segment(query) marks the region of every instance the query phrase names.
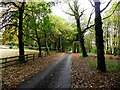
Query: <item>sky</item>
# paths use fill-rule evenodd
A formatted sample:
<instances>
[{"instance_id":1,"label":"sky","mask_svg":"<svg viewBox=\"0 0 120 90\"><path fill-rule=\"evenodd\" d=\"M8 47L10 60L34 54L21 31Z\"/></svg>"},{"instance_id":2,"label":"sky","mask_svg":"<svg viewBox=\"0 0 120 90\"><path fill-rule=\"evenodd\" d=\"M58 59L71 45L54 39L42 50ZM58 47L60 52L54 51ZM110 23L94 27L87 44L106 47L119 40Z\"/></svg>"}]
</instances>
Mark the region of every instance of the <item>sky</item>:
<instances>
[{"instance_id":1,"label":"sky","mask_svg":"<svg viewBox=\"0 0 120 90\"><path fill-rule=\"evenodd\" d=\"M66 8L68 8L66 4L62 3L53 7L52 8L53 13L58 16L62 17L66 19L67 19L71 16L65 14L63 11L67 11L68 9ZM79 0L80 8L83 9L88 9L86 11L86 15L88 15L90 14L93 8L88 0ZM101 7L101 9L105 7L109 0L99 0L102 2ZM44 0L48 2L51 1L56 1L54 0ZM107 7L106 11L111 7L111 3L108 8ZM116 0L112 0L112 2L118 1ZM89 17L90 16L88 16L88 17Z\"/></svg>"},{"instance_id":2,"label":"sky","mask_svg":"<svg viewBox=\"0 0 120 90\"><path fill-rule=\"evenodd\" d=\"M67 11L68 9L67 5L66 4L62 2L63 3L61 3L57 5L52 7L53 14L54 14L61 17L67 19L71 17L63 12L63 11ZM85 12L88 17L90 17L88 15L90 14L93 8L88 0L78 0L80 5L80 7L83 11L83 9L87 9L86 12ZM101 4L101 8L104 8L106 4L107 4L109 0L99 0L103 3L105 4ZM62 0L44 0L48 2L53 1L64 1ZM5 0L8 1L20 1L18 0ZM110 4L109 7L108 6L107 11L111 6ZM119 1L117 0L111 0L114 2L115 1ZM41 1L39 0L32 0L35 1ZM26 0L29 1L33 1L31 0ZM90 0L92 1L94 0ZM1 1L2 0L0 0L0 1ZM69 1L70 1L71 0L69 0ZM0 9L1 9L1 8L0 7Z\"/></svg>"}]
</instances>

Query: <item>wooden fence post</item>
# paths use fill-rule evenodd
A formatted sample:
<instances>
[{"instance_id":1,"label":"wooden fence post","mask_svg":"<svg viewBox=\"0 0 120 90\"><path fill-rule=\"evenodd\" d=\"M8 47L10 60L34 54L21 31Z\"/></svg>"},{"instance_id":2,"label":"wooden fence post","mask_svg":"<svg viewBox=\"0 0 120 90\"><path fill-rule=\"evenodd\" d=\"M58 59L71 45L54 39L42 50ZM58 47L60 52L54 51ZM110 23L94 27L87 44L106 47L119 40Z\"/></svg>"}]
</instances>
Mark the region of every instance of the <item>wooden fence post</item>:
<instances>
[{"instance_id":1,"label":"wooden fence post","mask_svg":"<svg viewBox=\"0 0 120 90\"><path fill-rule=\"evenodd\" d=\"M26 55L26 60L28 60L28 55Z\"/></svg>"},{"instance_id":2,"label":"wooden fence post","mask_svg":"<svg viewBox=\"0 0 120 90\"><path fill-rule=\"evenodd\" d=\"M6 69L6 66L7 58L3 59L5 60L4 62L4 66Z\"/></svg>"},{"instance_id":3,"label":"wooden fence post","mask_svg":"<svg viewBox=\"0 0 120 90\"><path fill-rule=\"evenodd\" d=\"M34 60L35 55L33 53L33 62Z\"/></svg>"}]
</instances>

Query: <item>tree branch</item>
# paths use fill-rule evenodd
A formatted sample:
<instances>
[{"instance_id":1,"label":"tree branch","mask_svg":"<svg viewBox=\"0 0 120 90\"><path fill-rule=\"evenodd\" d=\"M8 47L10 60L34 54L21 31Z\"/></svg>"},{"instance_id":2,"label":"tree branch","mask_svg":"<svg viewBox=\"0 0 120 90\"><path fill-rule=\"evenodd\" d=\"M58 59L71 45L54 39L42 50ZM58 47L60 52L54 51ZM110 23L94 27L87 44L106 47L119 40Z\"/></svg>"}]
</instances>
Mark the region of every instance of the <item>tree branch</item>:
<instances>
[{"instance_id":1,"label":"tree branch","mask_svg":"<svg viewBox=\"0 0 120 90\"><path fill-rule=\"evenodd\" d=\"M91 18L93 13L94 13L94 9L93 9L90 14L87 25L88 28Z\"/></svg>"},{"instance_id":2,"label":"tree branch","mask_svg":"<svg viewBox=\"0 0 120 90\"><path fill-rule=\"evenodd\" d=\"M1 18L8 14L9 13L16 13L16 11L8 11L10 12L6 12L3 14L2 15L0 18Z\"/></svg>"},{"instance_id":3,"label":"tree branch","mask_svg":"<svg viewBox=\"0 0 120 90\"><path fill-rule=\"evenodd\" d=\"M63 10L62 9L63 12L71 16L76 16L74 14L67 12L66 12Z\"/></svg>"},{"instance_id":4,"label":"tree branch","mask_svg":"<svg viewBox=\"0 0 120 90\"><path fill-rule=\"evenodd\" d=\"M88 0L93 7L95 7L92 2L91 0Z\"/></svg>"},{"instance_id":5,"label":"tree branch","mask_svg":"<svg viewBox=\"0 0 120 90\"><path fill-rule=\"evenodd\" d=\"M16 2L11 2L13 5L19 9L20 7L16 4L14 3Z\"/></svg>"},{"instance_id":6,"label":"tree branch","mask_svg":"<svg viewBox=\"0 0 120 90\"><path fill-rule=\"evenodd\" d=\"M70 2L68 2L68 4L73 13L76 14L75 10L74 10L70 4Z\"/></svg>"},{"instance_id":7,"label":"tree branch","mask_svg":"<svg viewBox=\"0 0 120 90\"><path fill-rule=\"evenodd\" d=\"M112 0L110 0L107 4L100 12L102 12L108 7Z\"/></svg>"},{"instance_id":8,"label":"tree branch","mask_svg":"<svg viewBox=\"0 0 120 90\"><path fill-rule=\"evenodd\" d=\"M83 15L84 11L88 10L86 9L84 10L83 10L79 16L79 18Z\"/></svg>"},{"instance_id":9,"label":"tree branch","mask_svg":"<svg viewBox=\"0 0 120 90\"><path fill-rule=\"evenodd\" d=\"M93 25L89 25L91 26L85 28L82 32L83 33L85 33L88 29L93 27L94 26L96 25L94 23Z\"/></svg>"},{"instance_id":10,"label":"tree branch","mask_svg":"<svg viewBox=\"0 0 120 90\"><path fill-rule=\"evenodd\" d=\"M120 3L120 2L118 2L115 8L109 16L103 18L102 20L106 19L112 16L116 10L118 6Z\"/></svg>"},{"instance_id":11,"label":"tree branch","mask_svg":"<svg viewBox=\"0 0 120 90\"><path fill-rule=\"evenodd\" d=\"M37 42L37 40L33 37L27 34L23 33L24 36L27 36L31 38L32 39Z\"/></svg>"},{"instance_id":12,"label":"tree branch","mask_svg":"<svg viewBox=\"0 0 120 90\"><path fill-rule=\"evenodd\" d=\"M14 24L7 24L5 25L1 27L0 26L0 30L4 28L4 27L11 26L20 27L18 25Z\"/></svg>"}]
</instances>

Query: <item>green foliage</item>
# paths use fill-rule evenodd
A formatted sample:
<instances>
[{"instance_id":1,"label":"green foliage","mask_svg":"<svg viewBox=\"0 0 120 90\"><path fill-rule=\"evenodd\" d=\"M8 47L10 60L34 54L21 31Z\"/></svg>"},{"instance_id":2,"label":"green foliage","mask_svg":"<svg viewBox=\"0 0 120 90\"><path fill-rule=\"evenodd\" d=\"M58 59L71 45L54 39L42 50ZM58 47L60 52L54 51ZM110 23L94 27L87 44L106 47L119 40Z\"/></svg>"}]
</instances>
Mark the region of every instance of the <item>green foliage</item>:
<instances>
[{"instance_id":1,"label":"green foliage","mask_svg":"<svg viewBox=\"0 0 120 90\"><path fill-rule=\"evenodd\" d=\"M91 51L91 53L96 54L97 52L97 48L95 47L93 47Z\"/></svg>"}]
</instances>

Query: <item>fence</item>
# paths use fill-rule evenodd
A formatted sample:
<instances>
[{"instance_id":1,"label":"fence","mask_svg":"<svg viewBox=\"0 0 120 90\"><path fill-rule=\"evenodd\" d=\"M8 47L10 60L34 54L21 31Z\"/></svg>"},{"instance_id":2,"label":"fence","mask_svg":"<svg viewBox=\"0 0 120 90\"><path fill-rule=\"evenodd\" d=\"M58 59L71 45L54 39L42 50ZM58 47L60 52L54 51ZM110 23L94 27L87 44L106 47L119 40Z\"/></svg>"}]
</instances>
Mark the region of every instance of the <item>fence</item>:
<instances>
[{"instance_id":1,"label":"fence","mask_svg":"<svg viewBox=\"0 0 120 90\"><path fill-rule=\"evenodd\" d=\"M32 60L33 60L37 59L39 55L37 54L28 54L26 55L20 56L16 56L4 58L0 58L0 68L3 68L14 65L19 63L20 59L24 59L22 58L19 59L19 57L23 57L24 56L25 61Z\"/></svg>"}]
</instances>

